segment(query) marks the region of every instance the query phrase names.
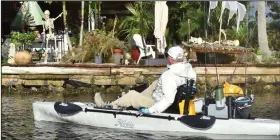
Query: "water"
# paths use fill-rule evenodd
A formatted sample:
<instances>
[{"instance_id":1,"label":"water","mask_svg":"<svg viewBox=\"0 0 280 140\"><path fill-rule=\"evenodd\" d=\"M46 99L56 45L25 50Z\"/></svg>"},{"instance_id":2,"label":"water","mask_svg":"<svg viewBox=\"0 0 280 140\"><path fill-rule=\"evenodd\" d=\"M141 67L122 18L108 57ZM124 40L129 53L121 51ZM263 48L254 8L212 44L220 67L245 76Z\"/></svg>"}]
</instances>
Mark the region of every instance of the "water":
<instances>
[{"instance_id":1,"label":"water","mask_svg":"<svg viewBox=\"0 0 280 140\"><path fill-rule=\"evenodd\" d=\"M222 135L207 135L197 134L167 133L157 133L141 131L134 131L100 128L95 127L71 124L67 124L50 122L37 122L33 120L32 103L35 101L78 101L93 102L92 94L81 94L67 95L59 93L32 93L24 92L20 94L12 93L2 93L2 106L1 119L2 131L1 135L2 139L37 139L41 140L48 139L204 139L213 139L217 138L222 139L228 138L229 139L246 139L244 138L253 139L279 139L279 137L254 137ZM265 93L267 94L256 95L256 103L253 109L253 115L257 117L277 119L280 119L280 114L279 110L280 106L279 101L280 94ZM109 95L106 96L108 99Z\"/></svg>"}]
</instances>

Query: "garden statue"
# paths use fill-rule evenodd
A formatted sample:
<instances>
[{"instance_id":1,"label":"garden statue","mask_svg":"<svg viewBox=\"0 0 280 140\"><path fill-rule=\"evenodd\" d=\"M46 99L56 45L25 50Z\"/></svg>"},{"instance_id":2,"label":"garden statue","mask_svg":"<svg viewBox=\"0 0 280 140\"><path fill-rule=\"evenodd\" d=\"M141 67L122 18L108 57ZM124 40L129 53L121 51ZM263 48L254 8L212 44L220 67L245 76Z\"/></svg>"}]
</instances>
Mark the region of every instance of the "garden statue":
<instances>
[{"instance_id":1,"label":"garden statue","mask_svg":"<svg viewBox=\"0 0 280 140\"><path fill-rule=\"evenodd\" d=\"M45 14L45 18L43 22L43 34L45 35L44 39L46 40L46 52L45 63L47 63L48 55L48 50L47 52L48 48L47 50L49 43L48 45L49 40L54 40L55 46L54 46L56 50L57 46L56 37L55 38L54 31L54 21L60 17L62 16L63 12L60 14L55 18L50 18L50 12L51 11L47 10L43 13ZM45 32L48 31L48 33Z\"/></svg>"},{"instance_id":2,"label":"garden statue","mask_svg":"<svg viewBox=\"0 0 280 140\"><path fill-rule=\"evenodd\" d=\"M8 59L8 63L10 64L14 64L15 62L14 58L16 54L16 50L15 45L14 43L10 43L9 46Z\"/></svg>"}]
</instances>

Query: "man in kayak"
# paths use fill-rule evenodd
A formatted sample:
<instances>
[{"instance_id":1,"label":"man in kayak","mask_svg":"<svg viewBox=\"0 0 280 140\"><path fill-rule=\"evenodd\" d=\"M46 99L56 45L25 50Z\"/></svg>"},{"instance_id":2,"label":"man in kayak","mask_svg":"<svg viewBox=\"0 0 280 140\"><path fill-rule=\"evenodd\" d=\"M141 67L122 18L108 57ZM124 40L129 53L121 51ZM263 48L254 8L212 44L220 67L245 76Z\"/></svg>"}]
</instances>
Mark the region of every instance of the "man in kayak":
<instances>
[{"instance_id":1,"label":"man in kayak","mask_svg":"<svg viewBox=\"0 0 280 140\"><path fill-rule=\"evenodd\" d=\"M159 79L153 82L147 89L140 93L134 90L129 91L129 92L120 98L116 100L111 103L114 109L125 107L129 107L132 106L133 108L140 109L138 112L140 114L144 114L159 113L163 112L170 106L171 106L174 101L177 90L178 87L186 83L186 79L192 79L196 82L196 74L192 67L190 63L184 61L184 50L179 46L172 46L168 51L168 60L170 64L167 68L162 74ZM95 99L94 99L97 106L102 106L104 103L99 93L95 93Z\"/></svg>"}]
</instances>

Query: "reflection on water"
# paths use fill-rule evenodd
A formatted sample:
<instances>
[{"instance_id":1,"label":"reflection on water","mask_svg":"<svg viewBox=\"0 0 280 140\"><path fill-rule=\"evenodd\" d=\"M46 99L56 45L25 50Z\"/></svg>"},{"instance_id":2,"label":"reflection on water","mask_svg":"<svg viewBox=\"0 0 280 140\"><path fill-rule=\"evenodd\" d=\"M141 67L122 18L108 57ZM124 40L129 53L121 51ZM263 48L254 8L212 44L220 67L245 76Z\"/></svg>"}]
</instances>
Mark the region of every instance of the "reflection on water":
<instances>
[{"instance_id":1,"label":"reflection on water","mask_svg":"<svg viewBox=\"0 0 280 140\"><path fill-rule=\"evenodd\" d=\"M53 94L30 94L26 95L12 94L2 93L2 110L1 115L2 135L2 139L73 139L247 139L279 139L279 137L263 137L241 136L221 135L191 134L168 132L156 132L134 131L100 128L95 127L71 124L66 123L42 122L36 122L33 120L32 103L35 101L76 101L93 102L92 94L81 94L73 96L65 96L57 93ZM257 117L267 118L280 119L279 104L279 94L271 94L267 93L269 94L256 95L256 103L253 109L253 115Z\"/></svg>"}]
</instances>

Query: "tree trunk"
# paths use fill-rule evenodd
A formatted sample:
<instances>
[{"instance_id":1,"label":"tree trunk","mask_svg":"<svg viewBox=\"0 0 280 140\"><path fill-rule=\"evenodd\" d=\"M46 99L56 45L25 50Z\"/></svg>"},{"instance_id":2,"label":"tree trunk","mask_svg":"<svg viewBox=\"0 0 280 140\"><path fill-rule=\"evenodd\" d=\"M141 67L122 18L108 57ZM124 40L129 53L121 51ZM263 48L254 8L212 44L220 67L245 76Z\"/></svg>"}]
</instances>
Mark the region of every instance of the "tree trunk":
<instances>
[{"instance_id":1,"label":"tree trunk","mask_svg":"<svg viewBox=\"0 0 280 140\"><path fill-rule=\"evenodd\" d=\"M83 42L83 28L84 24L83 26L84 22L84 1L82 1L81 4L81 26L80 33L79 46L82 46Z\"/></svg>"},{"instance_id":2,"label":"tree trunk","mask_svg":"<svg viewBox=\"0 0 280 140\"><path fill-rule=\"evenodd\" d=\"M268 45L267 33L266 26L266 8L265 1L258 1L258 15L257 19L258 27L258 38L259 46L263 53L263 57L265 58L269 58L271 56L271 52Z\"/></svg>"},{"instance_id":3,"label":"tree trunk","mask_svg":"<svg viewBox=\"0 0 280 140\"><path fill-rule=\"evenodd\" d=\"M63 18L64 26L66 34L65 33L66 36L69 48L69 49L72 53L72 46L71 41L68 34L68 31L67 18L66 3L66 1L62 1L63 5L62 4L63 10Z\"/></svg>"}]
</instances>

